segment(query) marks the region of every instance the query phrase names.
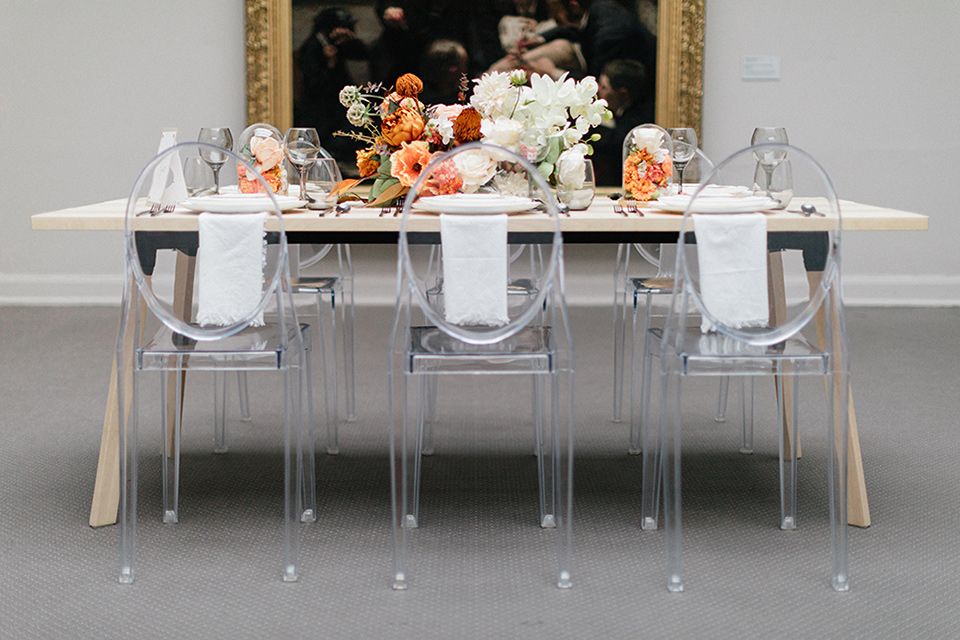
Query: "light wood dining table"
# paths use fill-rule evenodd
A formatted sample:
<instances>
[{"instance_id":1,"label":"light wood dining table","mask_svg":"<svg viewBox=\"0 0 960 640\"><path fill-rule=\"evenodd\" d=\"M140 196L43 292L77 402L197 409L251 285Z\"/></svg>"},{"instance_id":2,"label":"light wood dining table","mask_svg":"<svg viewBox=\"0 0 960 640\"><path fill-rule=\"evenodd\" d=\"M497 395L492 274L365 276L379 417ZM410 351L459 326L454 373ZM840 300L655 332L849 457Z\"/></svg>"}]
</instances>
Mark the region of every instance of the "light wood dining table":
<instances>
[{"instance_id":1,"label":"light wood dining table","mask_svg":"<svg viewBox=\"0 0 960 640\"><path fill-rule=\"evenodd\" d=\"M604 196L613 190L598 189L598 195L587 211L575 211L560 220L565 243L609 244L676 241L682 216L641 208L639 213L615 213L613 201ZM284 214L284 228L291 242L372 244L396 243L400 226L400 217L382 214L381 209L356 206L339 217L329 212L321 216L317 211L295 210ZM116 382L117 363L114 357L89 523L95 527L116 523L119 500L119 423ZM37 230L123 231L126 199L119 199L32 215L31 228ZM841 200L842 231L922 231L928 229L928 218L920 214ZM848 520L851 525L866 527L871 523L857 428L851 390L848 459ZM178 209L169 213L138 219L142 231L173 232L196 235L198 224L197 214ZM829 231L831 224L820 217L805 217L789 210L768 213L768 232ZM184 317L192 312L192 286L195 258L178 251L176 269L175 304ZM552 232L551 220L545 213L526 213L509 216L509 233L520 235ZM439 233L439 219L434 214L415 214L410 221L409 232ZM778 253L771 253L771 298L783 300L784 286ZM811 272L807 276L812 286L819 281L819 274Z\"/></svg>"}]
</instances>

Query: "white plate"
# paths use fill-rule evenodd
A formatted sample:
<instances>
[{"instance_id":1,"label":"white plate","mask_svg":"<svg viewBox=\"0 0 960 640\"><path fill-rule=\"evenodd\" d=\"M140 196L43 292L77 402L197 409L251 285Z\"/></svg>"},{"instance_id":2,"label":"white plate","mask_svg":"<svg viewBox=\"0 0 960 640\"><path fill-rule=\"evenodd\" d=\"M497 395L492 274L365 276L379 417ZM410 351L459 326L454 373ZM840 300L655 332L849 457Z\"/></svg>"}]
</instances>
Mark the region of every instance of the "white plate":
<instances>
[{"instance_id":1,"label":"white plate","mask_svg":"<svg viewBox=\"0 0 960 640\"><path fill-rule=\"evenodd\" d=\"M773 209L780 205L776 200L763 196L729 196L725 197L719 196L702 197L697 197L693 205L693 213L722 214L761 212ZM693 198L687 195L678 195L674 196L666 196L650 203L653 208L670 213L684 213Z\"/></svg>"},{"instance_id":2,"label":"white plate","mask_svg":"<svg viewBox=\"0 0 960 640\"><path fill-rule=\"evenodd\" d=\"M536 201L529 198L489 193L480 194L456 194L424 197L413 204L413 210L435 213L466 214L494 214L503 213L507 214L528 211L537 205Z\"/></svg>"},{"instance_id":3,"label":"white plate","mask_svg":"<svg viewBox=\"0 0 960 640\"><path fill-rule=\"evenodd\" d=\"M222 193L217 195L193 197L182 201L181 205L196 212L233 213L257 213L271 208L269 197L263 194L248 194L240 193L226 194ZM295 197L277 195L276 200L282 212L304 206L303 202Z\"/></svg>"}]
</instances>

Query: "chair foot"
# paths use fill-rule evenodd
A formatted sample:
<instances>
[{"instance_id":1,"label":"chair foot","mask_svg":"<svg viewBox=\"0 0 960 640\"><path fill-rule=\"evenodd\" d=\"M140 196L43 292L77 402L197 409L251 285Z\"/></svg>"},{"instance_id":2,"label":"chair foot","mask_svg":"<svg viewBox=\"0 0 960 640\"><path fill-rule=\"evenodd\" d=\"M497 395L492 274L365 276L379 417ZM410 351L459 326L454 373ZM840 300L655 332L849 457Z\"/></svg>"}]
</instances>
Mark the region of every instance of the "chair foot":
<instances>
[{"instance_id":1,"label":"chair foot","mask_svg":"<svg viewBox=\"0 0 960 640\"><path fill-rule=\"evenodd\" d=\"M316 522L316 512L312 509L307 509L302 512L300 519L300 522Z\"/></svg>"},{"instance_id":2,"label":"chair foot","mask_svg":"<svg viewBox=\"0 0 960 640\"><path fill-rule=\"evenodd\" d=\"M124 584L132 584L134 579L133 575L133 571L129 567L125 567L121 569L119 579L119 583Z\"/></svg>"},{"instance_id":3,"label":"chair foot","mask_svg":"<svg viewBox=\"0 0 960 640\"><path fill-rule=\"evenodd\" d=\"M751 454L754 452L752 448L747 448L741 447L739 450L740 453L746 455Z\"/></svg>"},{"instance_id":4,"label":"chair foot","mask_svg":"<svg viewBox=\"0 0 960 640\"><path fill-rule=\"evenodd\" d=\"M833 577L832 581L832 585L834 590L840 592L844 592L849 591L849 581L848 576L844 575Z\"/></svg>"},{"instance_id":5,"label":"chair foot","mask_svg":"<svg viewBox=\"0 0 960 640\"><path fill-rule=\"evenodd\" d=\"M218 447L214 447L213 452L213 453L218 454L224 454L228 453L229 449L229 446L225 445L224 446Z\"/></svg>"},{"instance_id":6,"label":"chair foot","mask_svg":"<svg viewBox=\"0 0 960 640\"><path fill-rule=\"evenodd\" d=\"M541 524L541 528L556 528L556 521L554 515L548 514L543 517Z\"/></svg>"},{"instance_id":7,"label":"chair foot","mask_svg":"<svg viewBox=\"0 0 960 640\"><path fill-rule=\"evenodd\" d=\"M164 512L162 522L165 524L174 524L178 523L178 517L176 512L172 510L168 510Z\"/></svg>"},{"instance_id":8,"label":"chair foot","mask_svg":"<svg viewBox=\"0 0 960 640\"><path fill-rule=\"evenodd\" d=\"M421 455L424 456L430 456L434 455L435 451L432 447L426 448L428 447L424 447L421 451Z\"/></svg>"},{"instance_id":9,"label":"chair foot","mask_svg":"<svg viewBox=\"0 0 960 640\"><path fill-rule=\"evenodd\" d=\"M796 519L789 517L785 517L787 518L783 518L780 526L781 530L794 530L797 528Z\"/></svg>"},{"instance_id":10,"label":"chair foot","mask_svg":"<svg viewBox=\"0 0 960 640\"><path fill-rule=\"evenodd\" d=\"M396 573L394 579L392 587L395 590L405 590L408 588L408 584L405 578L405 574L401 573Z\"/></svg>"},{"instance_id":11,"label":"chair foot","mask_svg":"<svg viewBox=\"0 0 960 640\"><path fill-rule=\"evenodd\" d=\"M418 528L418 523L416 517L412 515L407 515L404 519L404 528Z\"/></svg>"},{"instance_id":12,"label":"chair foot","mask_svg":"<svg viewBox=\"0 0 960 640\"><path fill-rule=\"evenodd\" d=\"M647 517L642 519L641 524L641 530L657 530L657 522L655 519Z\"/></svg>"},{"instance_id":13,"label":"chair foot","mask_svg":"<svg viewBox=\"0 0 960 640\"><path fill-rule=\"evenodd\" d=\"M245 423L249 423L253 422L253 419L251 415L243 415L240 417L240 421Z\"/></svg>"},{"instance_id":14,"label":"chair foot","mask_svg":"<svg viewBox=\"0 0 960 640\"><path fill-rule=\"evenodd\" d=\"M642 453L642 449L632 447L628 449L628 454L631 455L639 455Z\"/></svg>"},{"instance_id":15,"label":"chair foot","mask_svg":"<svg viewBox=\"0 0 960 640\"><path fill-rule=\"evenodd\" d=\"M668 578L668 583L667 585L668 591L675 593L679 593L684 591L684 587L682 581L679 576L672 576Z\"/></svg>"},{"instance_id":16,"label":"chair foot","mask_svg":"<svg viewBox=\"0 0 960 640\"><path fill-rule=\"evenodd\" d=\"M568 589L572 587L572 582L568 571L561 571L559 575L558 582L557 586L562 589Z\"/></svg>"},{"instance_id":17,"label":"chair foot","mask_svg":"<svg viewBox=\"0 0 960 640\"><path fill-rule=\"evenodd\" d=\"M339 448L337 447L328 447L326 451L328 455L338 455L339 453Z\"/></svg>"},{"instance_id":18,"label":"chair foot","mask_svg":"<svg viewBox=\"0 0 960 640\"><path fill-rule=\"evenodd\" d=\"M296 582L299 577L295 566L286 566L283 572L283 582Z\"/></svg>"}]
</instances>

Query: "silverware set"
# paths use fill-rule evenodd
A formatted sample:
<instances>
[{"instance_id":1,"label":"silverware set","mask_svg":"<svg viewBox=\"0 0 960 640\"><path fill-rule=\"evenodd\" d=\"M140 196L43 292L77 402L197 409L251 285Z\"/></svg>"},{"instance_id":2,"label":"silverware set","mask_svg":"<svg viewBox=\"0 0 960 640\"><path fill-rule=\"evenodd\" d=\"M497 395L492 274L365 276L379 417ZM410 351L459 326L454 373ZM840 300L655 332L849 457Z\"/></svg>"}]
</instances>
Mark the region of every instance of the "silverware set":
<instances>
[{"instance_id":1,"label":"silverware set","mask_svg":"<svg viewBox=\"0 0 960 640\"><path fill-rule=\"evenodd\" d=\"M639 208L636 199L626 199L619 193L615 193L608 196L613 202L613 208L615 213L623 215L626 217L631 213L637 214L640 218L644 216L643 212Z\"/></svg>"}]
</instances>

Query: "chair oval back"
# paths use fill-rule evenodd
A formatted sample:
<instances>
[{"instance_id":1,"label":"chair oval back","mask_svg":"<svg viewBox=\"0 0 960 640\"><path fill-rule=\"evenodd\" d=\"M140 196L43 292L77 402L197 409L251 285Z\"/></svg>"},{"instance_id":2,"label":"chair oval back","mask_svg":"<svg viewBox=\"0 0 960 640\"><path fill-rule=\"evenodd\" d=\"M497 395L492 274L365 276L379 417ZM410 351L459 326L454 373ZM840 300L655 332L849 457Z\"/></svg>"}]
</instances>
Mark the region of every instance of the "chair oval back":
<instances>
[{"instance_id":1,"label":"chair oval back","mask_svg":"<svg viewBox=\"0 0 960 640\"><path fill-rule=\"evenodd\" d=\"M761 346L774 345L794 335L810 322L821 306L830 287L839 285L839 255L842 221L838 198L830 177L814 158L798 147L777 143L766 143L748 147L735 153L715 167L690 198L685 210L679 239L676 272L680 280L671 313L686 314L687 300L692 301L703 316L720 333L745 343ZM694 237L695 217L726 213L730 215L762 211L766 217L768 251L794 249L802 251L807 272L823 272L818 286L809 290L808 299L787 300L782 316L762 326L734 326L720 318L705 304L701 287L701 271L710 268L702 259L694 261L690 252L698 250ZM778 182L776 172L792 169L792 185ZM769 184L763 164L773 165L774 180ZM804 298L808 292L805 281L802 286ZM755 206L758 201L767 201L764 205ZM806 215L811 206L816 211Z\"/></svg>"},{"instance_id":2,"label":"chair oval back","mask_svg":"<svg viewBox=\"0 0 960 640\"><path fill-rule=\"evenodd\" d=\"M128 199L125 216L125 251L127 267L151 312L174 332L193 340L206 341L221 339L238 333L260 316L271 300L284 278L289 279L287 245L279 201L262 175L240 155L215 145L198 142L189 142L176 145L162 152L150 161L139 174ZM243 314L242 318L226 326L203 327L181 318L175 310L171 292L157 292L166 282L154 282L153 274L158 249L183 247L191 242L182 235L192 232L164 232L165 220L172 216L198 216L203 210L203 196L197 195L188 199L185 193L178 193L176 173L179 165L186 158L196 156L222 161L220 172L221 194L211 206L223 215L234 213L266 213L270 231L278 231L279 259L272 262L263 275L263 286L258 303ZM247 180L259 185L260 194L241 194L238 188L240 172L244 172Z\"/></svg>"},{"instance_id":3,"label":"chair oval back","mask_svg":"<svg viewBox=\"0 0 960 640\"><path fill-rule=\"evenodd\" d=\"M407 194L403 205L399 241L399 268L409 287L408 291L398 291L398 296L411 295L425 315L427 321L449 335L470 344L490 344L501 341L515 334L532 321L543 308L552 287L562 287L562 241L558 209L554 194L536 167L522 157L501 147L477 142L463 145L443 154L435 155L421 172ZM466 325L451 323L444 315L443 296L427 295L431 279L438 272L432 260L425 269L412 255L420 243L410 237L420 230L417 219L431 203L425 199L439 195L451 197L468 193L498 195L530 199L530 207L537 207L549 217L549 223L531 228L550 249L548 260L530 260L532 288L534 295L515 296L509 311L509 321L499 326ZM483 210L490 214L505 213L493 208ZM506 255L517 254L514 246ZM476 215L465 211L463 215Z\"/></svg>"}]
</instances>

